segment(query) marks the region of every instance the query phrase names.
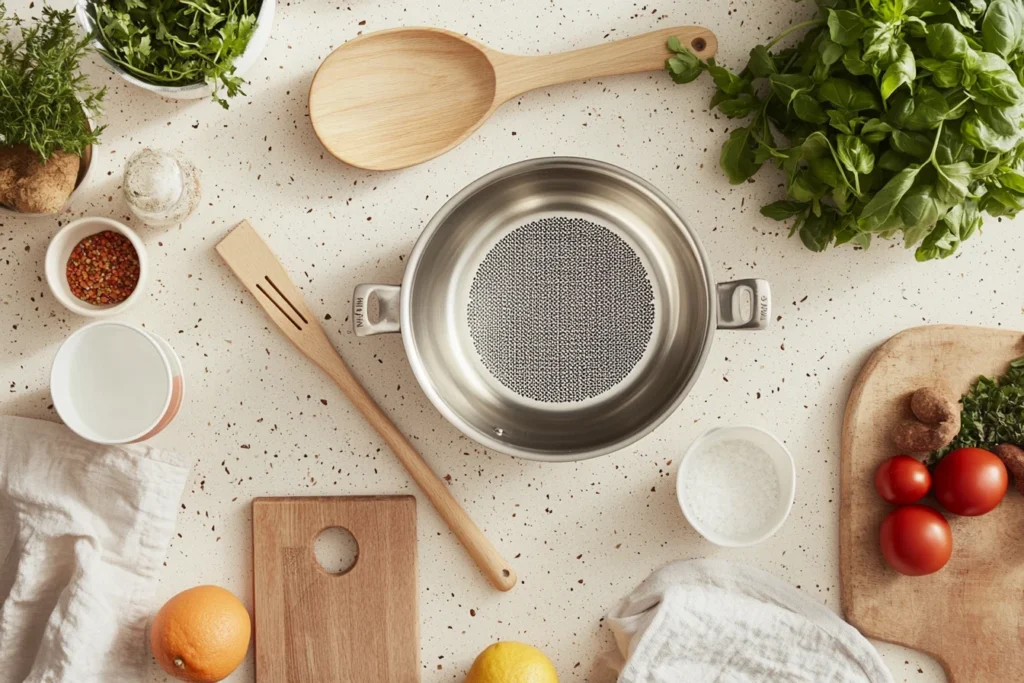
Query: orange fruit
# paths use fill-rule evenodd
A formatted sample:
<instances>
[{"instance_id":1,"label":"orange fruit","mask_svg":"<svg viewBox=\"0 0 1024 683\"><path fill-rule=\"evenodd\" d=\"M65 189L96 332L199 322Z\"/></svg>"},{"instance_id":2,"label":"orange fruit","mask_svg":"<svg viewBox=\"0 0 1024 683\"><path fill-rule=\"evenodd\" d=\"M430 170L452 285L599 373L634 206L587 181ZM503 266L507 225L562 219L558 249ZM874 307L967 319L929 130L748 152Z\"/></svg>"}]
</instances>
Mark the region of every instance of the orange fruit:
<instances>
[{"instance_id":1,"label":"orange fruit","mask_svg":"<svg viewBox=\"0 0 1024 683\"><path fill-rule=\"evenodd\" d=\"M220 587L207 585L188 589L171 598L158 612L152 621L150 633L150 646L155 659L167 673L178 679L192 683L213 683L223 680L235 670L245 657L250 642L251 624L249 615L243 604L230 592Z\"/></svg>"}]
</instances>

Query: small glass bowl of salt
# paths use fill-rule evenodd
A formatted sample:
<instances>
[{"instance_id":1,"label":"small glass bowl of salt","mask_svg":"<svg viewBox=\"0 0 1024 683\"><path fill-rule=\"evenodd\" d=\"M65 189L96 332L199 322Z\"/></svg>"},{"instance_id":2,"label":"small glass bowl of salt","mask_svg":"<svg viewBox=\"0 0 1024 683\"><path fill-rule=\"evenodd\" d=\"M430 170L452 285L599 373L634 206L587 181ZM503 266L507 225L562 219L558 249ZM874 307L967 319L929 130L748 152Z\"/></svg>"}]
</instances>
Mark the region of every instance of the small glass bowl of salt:
<instances>
[{"instance_id":1,"label":"small glass bowl of salt","mask_svg":"<svg viewBox=\"0 0 1024 683\"><path fill-rule=\"evenodd\" d=\"M699 437L683 455L677 474L677 496L684 515L692 527L708 540L720 546L739 547L751 546L766 540L780 528L788 516L794 501L796 480L794 460L786 447L769 433L754 426L713 428Z\"/></svg>"}]
</instances>

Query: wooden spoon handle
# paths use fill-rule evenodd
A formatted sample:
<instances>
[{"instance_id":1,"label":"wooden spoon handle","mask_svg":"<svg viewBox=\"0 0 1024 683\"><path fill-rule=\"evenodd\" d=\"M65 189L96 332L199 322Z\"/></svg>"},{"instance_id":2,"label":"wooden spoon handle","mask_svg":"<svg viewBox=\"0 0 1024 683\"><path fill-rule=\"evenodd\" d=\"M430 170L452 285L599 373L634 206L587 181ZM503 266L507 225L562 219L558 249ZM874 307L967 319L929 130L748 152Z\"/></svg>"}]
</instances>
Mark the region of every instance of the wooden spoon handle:
<instances>
[{"instance_id":1,"label":"wooden spoon handle","mask_svg":"<svg viewBox=\"0 0 1024 683\"><path fill-rule=\"evenodd\" d=\"M404 467L494 587L502 591L508 591L516 585L518 576L451 494L446 484L435 474L417 451L354 376L336 352L332 354L322 354L314 360L334 381L370 424L382 437L398 458Z\"/></svg>"},{"instance_id":2,"label":"wooden spoon handle","mask_svg":"<svg viewBox=\"0 0 1024 683\"><path fill-rule=\"evenodd\" d=\"M669 37L676 36L702 60L713 57L717 50L717 38L709 29L696 26L683 26L663 29L608 43L565 53L533 57L508 55L496 52L488 53L496 72L496 101L503 102L530 90L557 84L599 77L658 70L663 69L669 53L666 44Z\"/></svg>"}]
</instances>

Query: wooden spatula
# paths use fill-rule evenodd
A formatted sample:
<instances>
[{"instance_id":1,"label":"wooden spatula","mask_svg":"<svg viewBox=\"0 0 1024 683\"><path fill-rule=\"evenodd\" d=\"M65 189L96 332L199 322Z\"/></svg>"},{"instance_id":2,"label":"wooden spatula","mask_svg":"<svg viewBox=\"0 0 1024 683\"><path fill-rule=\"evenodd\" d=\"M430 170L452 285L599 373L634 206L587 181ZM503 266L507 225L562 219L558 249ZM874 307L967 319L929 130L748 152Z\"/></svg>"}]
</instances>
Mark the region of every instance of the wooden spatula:
<instances>
[{"instance_id":1,"label":"wooden spatula","mask_svg":"<svg viewBox=\"0 0 1024 683\"><path fill-rule=\"evenodd\" d=\"M383 438L494 587L504 592L517 585L516 574L453 497L444 484L353 375L331 343L317 320L275 256L246 220L242 221L216 246L216 250L277 326L294 345L333 379L342 391Z\"/></svg>"}]
</instances>

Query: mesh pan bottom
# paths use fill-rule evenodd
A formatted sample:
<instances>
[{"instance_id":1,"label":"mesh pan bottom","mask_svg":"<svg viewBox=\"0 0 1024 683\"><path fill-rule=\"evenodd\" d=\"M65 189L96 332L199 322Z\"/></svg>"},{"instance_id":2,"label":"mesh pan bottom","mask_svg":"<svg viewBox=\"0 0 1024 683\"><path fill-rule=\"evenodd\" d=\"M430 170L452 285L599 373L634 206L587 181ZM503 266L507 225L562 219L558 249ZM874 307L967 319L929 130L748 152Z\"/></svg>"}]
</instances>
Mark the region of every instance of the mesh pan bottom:
<instances>
[{"instance_id":1,"label":"mesh pan bottom","mask_svg":"<svg viewBox=\"0 0 1024 683\"><path fill-rule=\"evenodd\" d=\"M634 249L607 228L581 218L551 217L524 224L501 239L487 254L472 279L467 313L471 338L482 363L501 384L521 396L543 402L562 403L586 400L609 390L625 378L644 354L652 335L655 314L654 295L646 269Z\"/></svg>"}]
</instances>

